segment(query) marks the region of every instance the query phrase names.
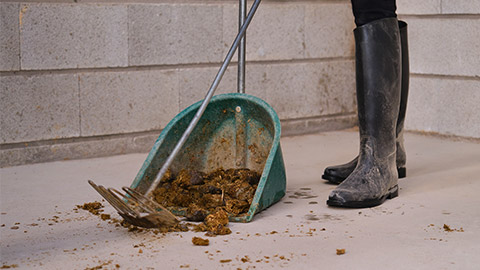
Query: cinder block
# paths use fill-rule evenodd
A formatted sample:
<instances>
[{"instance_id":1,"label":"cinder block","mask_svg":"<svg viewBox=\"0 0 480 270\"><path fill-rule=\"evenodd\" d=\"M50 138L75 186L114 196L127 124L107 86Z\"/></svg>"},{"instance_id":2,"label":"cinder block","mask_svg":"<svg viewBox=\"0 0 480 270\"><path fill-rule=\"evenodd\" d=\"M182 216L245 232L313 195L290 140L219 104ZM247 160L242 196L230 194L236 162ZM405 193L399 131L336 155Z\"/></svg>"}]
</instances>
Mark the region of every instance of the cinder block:
<instances>
[{"instance_id":1,"label":"cinder block","mask_svg":"<svg viewBox=\"0 0 480 270\"><path fill-rule=\"evenodd\" d=\"M301 134L306 134L308 129L307 128L307 121L304 119L300 119L298 120L282 120L281 123L281 135L282 137L289 136L293 136Z\"/></svg>"},{"instance_id":2,"label":"cinder block","mask_svg":"<svg viewBox=\"0 0 480 270\"><path fill-rule=\"evenodd\" d=\"M267 101L276 111L281 119L290 119L317 116L348 113L355 111L355 78L353 61L330 61L324 62L293 64L282 64L267 66L266 71L264 86L267 91Z\"/></svg>"},{"instance_id":3,"label":"cinder block","mask_svg":"<svg viewBox=\"0 0 480 270\"><path fill-rule=\"evenodd\" d=\"M247 60L272 60L295 59L300 59L304 58L305 52L305 41L304 37L305 27L305 23L304 19L305 13L305 4L275 3L266 2L259 7L247 31ZM226 54L238 32L238 5L229 5L224 8L223 32L224 42L224 54Z\"/></svg>"},{"instance_id":4,"label":"cinder block","mask_svg":"<svg viewBox=\"0 0 480 270\"><path fill-rule=\"evenodd\" d=\"M480 14L480 1L476 0L442 0L442 13L445 14Z\"/></svg>"},{"instance_id":5,"label":"cinder block","mask_svg":"<svg viewBox=\"0 0 480 270\"><path fill-rule=\"evenodd\" d=\"M480 138L480 82L474 79L470 80L460 80L440 78L427 78L412 76L410 85L409 102L407 110L406 128L409 130L435 132L443 134L468 137L476 138Z\"/></svg>"},{"instance_id":6,"label":"cinder block","mask_svg":"<svg viewBox=\"0 0 480 270\"><path fill-rule=\"evenodd\" d=\"M351 6L347 3L330 3L316 4L308 3L305 16L306 26L305 36L306 52L306 58L345 57L354 56L354 47L353 30L355 26Z\"/></svg>"},{"instance_id":7,"label":"cinder block","mask_svg":"<svg viewBox=\"0 0 480 270\"><path fill-rule=\"evenodd\" d=\"M80 103L82 136L88 136L126 133L161 129L179 112L179 99L177 77L176 72L171 70L151 70L146 71L107 72L103 73L88 73L80 74Z\"/></svg>"},{"instance_id":8,"label":"cinder block","mask_svg":"<svg viewBox=\"0 0 480 270\"><path fill-rule=\"evenodd\" d=\"M267 80L267 76L265 71L270 64L264 64L266 63L253 63L251 64L247 63L246 68L246 83L245 92L248 94L253 95L265 101L267 100L267 89L266 84Z\"/></svg>"},{"instance_id":9,"label":"cinder block","mask_svg":"<svg viewBox=\"0 0 480 270\"><path fill-rule=\"evenodd\" d=\"M20 66L20 59L19 36L19 3L0 3L0 71L4 71L19 70Z\"/></svg>"},{"instance_id":10,"label":"cinder block","mask_svg":"<svg viewBox=\"0 0 480 270\"><path fill-rule=\"evenodd\" d=\"M358 116L356 112L351 113L324 117L315 118L306 120L307 122L307 131L310 133L315 133L329 131L341 130L351 128L358 124Z\"/></svg>"},{"instance_id":11,"label":"cinder block","mask_svg":"<svg viewBox=\"0 0 480 270\"><path fill-rule=\"evenodd\" d=\"M178 86L179 90L180 110L184 109L198 101L205 99L206 94L213 82L219 68L190 68L186 69L178 70L178 74L179 82ZM233 93L237 92L236 82L236 69L234 66L228 68L217 89L215 95L226 93Z\"/></svg>"},{"instance_id":12,"label":"cinder block","mask_svg":"<svg viewBox=\"0 0 480 270\"><path fill-rule=\"evenodd\" d=\"M347 114L345 115L339 115L322 117L318 117L306 119L301 119L287 120L281 121L282 127L282 136L291 136L330 131L339 130L350 128L356 125L357 121L357 114Z\"/></svg>"},{"instance_id":13,"label":"cinder block","mask_svg":"<svg viewBox=\"0 0 480 270\"><path fill-rule=\"evenodd\" d=\"M355 97L353 61L342 61L338 62L332 62L301 64L247 64L246 93L259 97L272 105L282 119L289 119L325 115L349 113L355 111ZM211 68L198 68L179 71L180 108L183 109L197 101L203 99L217 71ZM222 80L216 94L236 92L236 68L232 67Z\"/></svg>"},{"instance_id":14,"label":"cinder block","mask_svg":"<svg viewBox=\"0 0 480 270\"><path fill-rule=\"evenodd\" d=\"M1 143L14 143L63 138L80 136L79 112L78 79L76 75L72 74L58 74L56 75L20 75L4 76L0 77L0 115L1 127L0 131Z\"/></svg>"},{"instance_id":15,"label":"cinder block","mask_svg":"<svg viewBox=\"0 0 480 270\"><path fill-rule=\"evenodd\" d=\"M147 65L193 63L220 62L223 58L222 53L223 49L222 38L222 7L218 4L135 4L129 5L129 65Z\"/></svg>"},{"instance_id":16,"label":"cinder block","mask_svg":"<svg viewBox=\"0 0 480 270\"><path fill-rule=\"evenodd\" d=\"M213 81L220 67L216 68L195 68L178 70L180 98L180 111L198 101L203 100ZM247 94L256 96L264 100L266 99L266 90L264 85L262 85L262 81L264 78L263 71L266 67L266 65L260 64L250 64L246 64L245 93ZM217 89L215 95L226 93L238 93L237 80L237 63L232 63L230 67L228 68Z\"/></svg>"},{"instance_id":17,"label":"cinder block","mask_svg":"<svg viewBox=\"0 0 480 270\"><path fill-rule=\"evenodd\" d=\"M416 0L396 0L397 10L397 14L405 15L406 14L411 15L434 14L441 14L442 8L442 0L424 0L420 1Z\"/></svg>"},{"instance_id":18,"label":"cinder block","mask_svg":"<svg viewBox=\"0 0 480 270\"><path fill-rule=\"evenodd\" d=\"M409 36L411 71L413 73L452 75L473 76L480 76L480 65L478 52L480 47L480 20L465 18L417 18L411 17L408 19L409 27Z\"/></svg>"},{"instance_id":19,"label":"cinder block","mask_svg":"<svg viewBox=\"0 0 480 270\"><path fill-rule=\"evenodd\" d=\"M121 5L58 4L21 4L22 18L20 25L21 53L21 68L25 70L36 69L54 69L100 67L109 67L128 66L128 43L127 6Z\"/></svg>"},{"instance_id":20,"label":"cinder block","mask_svg":"<svg viewBox=\"0 0 480 270\"><path fill-rule=\"evenodd\" d=\"M29 145L26 147L18 147L6 149L0 149L0 167L12 166L69 159L81 159L133 153L146 152L150 150L158 136L159 132L138 135L132 134L128 134L124 136L116 136L107 138L103 138L62 142L54 144L47 144Z\"/></svg>"}]
</instances>

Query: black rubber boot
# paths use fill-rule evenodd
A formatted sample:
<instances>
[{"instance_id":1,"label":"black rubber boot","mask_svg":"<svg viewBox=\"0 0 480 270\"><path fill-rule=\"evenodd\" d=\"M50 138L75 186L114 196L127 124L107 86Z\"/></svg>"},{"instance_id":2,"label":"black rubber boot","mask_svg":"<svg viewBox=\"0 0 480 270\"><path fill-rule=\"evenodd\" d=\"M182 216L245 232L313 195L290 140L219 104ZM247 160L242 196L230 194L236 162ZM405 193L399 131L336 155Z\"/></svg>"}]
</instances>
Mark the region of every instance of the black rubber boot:
<instances>
[{"instance_id":1,"label":"black rubber boot","mask_svg":"<svg viewBox=\"0 0 480 270\"><path fill-rule=\"evenodd\" d=\"M398 118L396 128L396 136L397 152L396 165L399 178L403 178L406 177L406 153L405 151L403 135L407 104L409 87L409 66L408 43L407 23L403 21L398 21L401 42L402 62L401 98ZM330 166L325 169L322 178L330 182L331 183L338 184L345 180L354 170L358 161L358 156L351 161L342 165Z\"/></svg>"},{"instance_id":2,"label":"black rubber boot","mask_svg":"<svg viewBox=\"0 0 480 270\"><path fill-rule=\"evenodd\" d=\"M381 204L386 200L398 196L398 174L396 164L396 127L400 104L401 80L401 49L398 22L396 18L388 18L374 21L356 28L354 31L356 47L356 67L357 97L360 140L360 150L357 164L353 172L330 194L327 204L331 206L348 207L371 207Z\"/></svg>"}]
</instances>

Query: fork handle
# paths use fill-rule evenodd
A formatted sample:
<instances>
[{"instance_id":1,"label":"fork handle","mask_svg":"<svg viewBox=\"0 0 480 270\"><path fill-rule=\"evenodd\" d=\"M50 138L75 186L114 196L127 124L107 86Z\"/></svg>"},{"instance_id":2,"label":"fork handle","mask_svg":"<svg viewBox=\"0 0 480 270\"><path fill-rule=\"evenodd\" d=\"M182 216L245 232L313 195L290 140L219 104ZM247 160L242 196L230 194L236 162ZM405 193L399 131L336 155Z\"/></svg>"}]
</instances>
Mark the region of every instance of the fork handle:
<instances>
[{"instance_id":1,"label":"fork handle","mask_svg":"<svg viewBox=\"0 0 480 270\"><path fill-rule=\"evenodd\" d=\"M173 150L168 157L162 167L157 174L154 180L144 195L148 198L156 188L160 182L163 176L166 172L193 130L197 124L204 112L208 104L219 84L235 52L239 45L241 40L244 36L249 25L261 1L262 0L255 0L252 6L244 23L234 41L228 53L210 88L206 95L206 96L192 120L180 139L175 146Z\"/></svg>"}]
</instances>

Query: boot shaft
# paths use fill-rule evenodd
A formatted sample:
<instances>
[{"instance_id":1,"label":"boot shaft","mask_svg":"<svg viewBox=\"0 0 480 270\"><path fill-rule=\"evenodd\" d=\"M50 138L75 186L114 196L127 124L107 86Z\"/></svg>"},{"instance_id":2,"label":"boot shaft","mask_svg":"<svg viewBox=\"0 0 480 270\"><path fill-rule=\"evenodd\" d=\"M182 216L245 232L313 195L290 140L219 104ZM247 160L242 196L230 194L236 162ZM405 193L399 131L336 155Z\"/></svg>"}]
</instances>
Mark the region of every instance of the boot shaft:
<instances>
[{"instance_id":1,"label":"boot shaft","mask_svg":"<svg viewBox=\"0 0 480 270\"><path fill-rule=\"evenodd\" d=\"M356 67L357 99L360 135L362 143L366 139L373 142L376 146L375 155L379 157L384 157L389 156L395 153L396 146L396 127L399 114L400 100L401 74L401 55L400 36L397 18L387 18L372 22L356 28L354 32L356 47Z\"/></svg>"}]
</instances>

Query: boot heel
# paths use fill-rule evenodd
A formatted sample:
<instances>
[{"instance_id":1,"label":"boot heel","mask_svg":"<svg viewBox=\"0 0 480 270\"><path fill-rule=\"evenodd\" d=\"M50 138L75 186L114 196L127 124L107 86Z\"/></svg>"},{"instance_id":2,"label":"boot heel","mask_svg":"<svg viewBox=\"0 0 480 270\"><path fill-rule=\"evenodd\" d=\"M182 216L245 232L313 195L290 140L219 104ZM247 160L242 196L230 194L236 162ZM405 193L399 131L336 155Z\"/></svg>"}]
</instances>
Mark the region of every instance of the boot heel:
<instances>
[{"instance_id":1,"label":"boot heel","mask_svg":"<svg viewBox=\"0 0 480 270\"><path fill-rule=\"evenodd\" d=\"M387 195L387 199L392 199L396 197L398 197L398 185L397 185L393 187L390 192L388 196Z\"/></svg>"},{"instance_id":2,"label":"boot heel","mask_svg":"<svg viewBox=\"0 0 480 270\"><path fill-rule=\"evenodd\" d=\"M398 178L405 178L406 176L406 167L399 167L398 169L397 167L398 173Z\"/></svg>"}]
</instances>

